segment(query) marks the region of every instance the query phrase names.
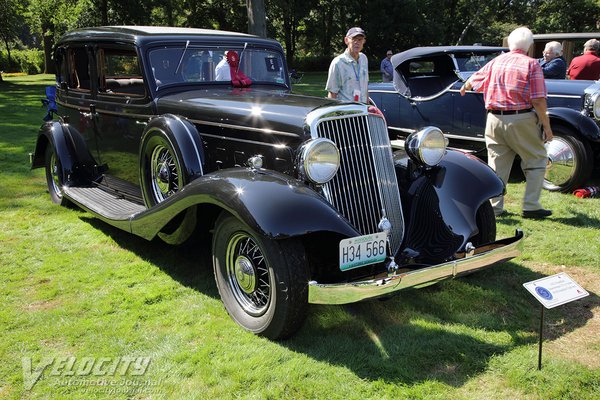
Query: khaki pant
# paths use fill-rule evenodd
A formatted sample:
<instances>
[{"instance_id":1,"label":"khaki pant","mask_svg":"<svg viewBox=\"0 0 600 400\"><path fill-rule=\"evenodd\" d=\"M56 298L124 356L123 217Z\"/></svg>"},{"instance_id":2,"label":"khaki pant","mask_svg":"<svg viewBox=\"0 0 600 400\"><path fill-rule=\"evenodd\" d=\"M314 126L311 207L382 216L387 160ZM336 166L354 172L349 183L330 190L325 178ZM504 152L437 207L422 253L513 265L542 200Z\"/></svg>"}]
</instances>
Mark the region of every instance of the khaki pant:
<instances>
[{"instance_id":1,"label":"khaki pant","mask_svg":"<svg viewBox=\"0 0 600 400\"><path fill-rule=\"evenodd\" d=\"M525 211L543 209L539 201L548 159L542 138L542 131L538 123L537 115L533 112L509 115L499 115L488 113L487 118L485 134L486 145L488 153L488 163L505 184L507 183L515 156L519 155L521 159L521 166L526 179L526 186L522 209ZM504 197L500 196L490 200L496 214L504 209Z\"/></svg>"}]
</instances>

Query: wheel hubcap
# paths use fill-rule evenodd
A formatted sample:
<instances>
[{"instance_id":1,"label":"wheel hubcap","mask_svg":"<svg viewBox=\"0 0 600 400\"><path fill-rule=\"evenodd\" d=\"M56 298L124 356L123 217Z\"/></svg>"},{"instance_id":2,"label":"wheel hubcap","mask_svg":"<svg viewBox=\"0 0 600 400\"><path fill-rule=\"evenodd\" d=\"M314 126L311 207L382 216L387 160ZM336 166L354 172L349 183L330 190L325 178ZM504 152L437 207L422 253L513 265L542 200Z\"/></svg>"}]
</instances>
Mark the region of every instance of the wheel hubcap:
<instances>
[{"instance_id":1,"label":"wheel hubcap","mask_svg":"<svg viewBox=\"0 0 600 400\"><path fill-rule=\"evenodd\" d=\"M240 232L232 236L227 247L226 262L226 276L228 284L235 299L242 309L248 314L254 316L259 316L265 313L268 308L271 297L272 279L263 253L258 244L252 237L245 233Z\"/></svg>"},{"instance_id":2,"label":"wheel hubcap","mask_svg":"<svg viewBox=\"0 0 600 400\"><path fill-rule=\"evenodd\" d=\"M252 262L242 255L237 258L234 265L235 273L235 277L239 286L241 290L247 294L251 294L254 290L256 286L256 276Z\"/></svg>"},{"instance_id":3,"label":"wheel hubcap","mask_svg":"<svg viewBox=\"0 0 600 400\"><path fill-rule=\"evenodd\" d=\"M562 138L556 137L545 145L548 155L548 162L545 175L545 178L548 183L555 186L563 185L573 178L577 165L577 161L574 150L569 143Z\"/></svg>"}]
</instances>

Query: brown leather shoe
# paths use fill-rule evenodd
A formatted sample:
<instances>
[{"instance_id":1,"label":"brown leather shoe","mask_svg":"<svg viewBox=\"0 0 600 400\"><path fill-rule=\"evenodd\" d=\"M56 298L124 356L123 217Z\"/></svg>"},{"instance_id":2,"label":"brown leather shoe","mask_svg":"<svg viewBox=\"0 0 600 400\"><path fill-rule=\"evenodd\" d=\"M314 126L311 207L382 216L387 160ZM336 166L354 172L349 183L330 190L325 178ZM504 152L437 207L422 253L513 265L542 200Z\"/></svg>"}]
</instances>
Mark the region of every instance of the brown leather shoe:
<instances>
[{"instance_id":1,"label":"brown leather shoe","mask_svg":"<svg viewBox=\"0 0 600 400\"><path fill-rule=\"evenodd\" d=\"M542 219L552 215L552 210L540 209L538 210L524 210L522 213L522 217L525 218L538 219Z\"/></svg>"}]
</instances>

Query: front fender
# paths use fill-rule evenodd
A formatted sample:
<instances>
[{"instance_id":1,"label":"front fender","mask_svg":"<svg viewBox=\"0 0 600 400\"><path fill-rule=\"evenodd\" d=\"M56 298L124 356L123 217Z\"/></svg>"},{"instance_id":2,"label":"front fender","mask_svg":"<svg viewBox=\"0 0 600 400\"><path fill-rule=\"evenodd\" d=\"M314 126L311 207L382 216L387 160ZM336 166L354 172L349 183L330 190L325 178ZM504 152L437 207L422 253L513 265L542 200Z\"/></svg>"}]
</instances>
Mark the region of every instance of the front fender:
<instances>
[{"instance_id":1,"label":"front fender","mask_svg":"<svg viewBox=\"0 0 600 400\"><path fill-rule=\"evenodd\" d=\"M441 163L435 179L431 180L440 200L440 209L445 221L454 228L454 232L465 236L466 241L477 229L475 218L477 210L483 203L491 198L502 195L505 191L505 187L502 181L489 166L476 157L457 151L449 151Z\"/></svg>"},{"instance_id":2,"label":"front fender","mask_svg":"<svg viewBox=\"0 0 600 400\"><path fill-rule=\"evenodd\" d=\"M272 171L233 168L218 171L199 177L187 185L180 191L159 204L141 213L134 215L131 220L131 232L150 240L172 219L187 208L198 205L198 218L202 218L202 205L214 205L231 213L256 231L268 237L276 239L299 236L313 232L324 231L334 232L349 237L361 235L314 190L287 175Z\"/></svg>"},{"instance_id":3,"label":"front fender","mask_svg":"<svg viewBox=\"0 0 600 400\"><path fill-rule=\"evenodd\" d=\"M486 201L504 193L504 185L491 168L476 157L449 149L438 167L427 170L416 170L410 173L411 163L402 151L395 152L395 162L399 177L411 176L400 185L407 188L403 196L403 203L407 228L405 245L415 250L425 251L429 243L439 241L439 247L450 255L463 248L469 238L478 233L476 214L479 207Z\"/></svg>"},{"instance_id":4,"label":"front fender","mask_svg":"<svg viewBox=\"0 0 600 400\"><path fill-rule=\"evenodd\" d=\"M197 131L194 125L185 119L172 114L165 114L151 119L145 129L144 134L140 142L140 160L144 159L142 154L147 134L153 130L160 130L165 134L174 145L175 150L178 154L179 158L182 162L187 183L191 181L197 177L203 175L203 163L205 159L199 133Z\"/></svg>"},{"instance_id":5,"label":"front fender","mask_svg":"<svg viewBox=\"0 0 600 400\"><path fill-rule=\"evenodd\" d=\"M585 139L596 142L600 142L600 127L593 119L574 110L569 108L560 107L548 108L548 114L552 122L558 120L562 121L573 127L576 131L579 134Z\"/></svg>"}]
</instances>

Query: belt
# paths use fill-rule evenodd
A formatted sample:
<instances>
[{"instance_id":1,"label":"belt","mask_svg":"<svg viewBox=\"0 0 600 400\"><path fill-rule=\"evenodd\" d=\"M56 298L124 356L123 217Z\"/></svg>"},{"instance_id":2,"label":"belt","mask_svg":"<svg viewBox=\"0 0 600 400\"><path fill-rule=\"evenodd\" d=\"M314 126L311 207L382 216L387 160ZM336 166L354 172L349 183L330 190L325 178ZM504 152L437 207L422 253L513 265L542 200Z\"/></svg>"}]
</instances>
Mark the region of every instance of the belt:
<instances>
[{"instance_id":1,"label":"belt","mask_svg":"<svg viewBox=\"0 0 600 400\"><path fill-rule=\"evenodd\" d=\"M517 110L486 110L490 113L497 115L511 115L531 112L533 111L532 107L527 109Z\"/></svg>"}]
</instances>

